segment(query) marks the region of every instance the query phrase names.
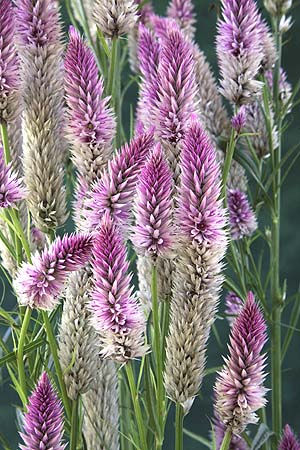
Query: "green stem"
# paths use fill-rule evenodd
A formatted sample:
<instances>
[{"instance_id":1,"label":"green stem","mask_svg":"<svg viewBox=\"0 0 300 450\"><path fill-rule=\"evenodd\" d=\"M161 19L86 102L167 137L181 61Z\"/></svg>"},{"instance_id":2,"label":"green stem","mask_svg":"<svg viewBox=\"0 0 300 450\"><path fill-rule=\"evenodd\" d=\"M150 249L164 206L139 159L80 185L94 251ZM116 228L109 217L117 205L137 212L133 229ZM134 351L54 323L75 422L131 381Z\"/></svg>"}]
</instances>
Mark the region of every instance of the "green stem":
<instances>
[{"instance_id":1,"label":"green stem","mask_svg":"<svg viewBox=\"0 0 300 450\"><path fill-rule=\"evenodd\" d=\"M175 425L175 450L183 450L183 427L184 413L183 408L180 403L176 403Z\"/></svg>"},{"instance_id":2,"label":"green stem","mask_svg":"<svg viewBox=\"0 0 300 450\"><path fill-rule=\"evenodd\" d=\"M229 143L226 152L225 159L223 168L222 179L222 194L224 199L226 199L226 185L231 165L234 153L236 143L237 135L236 131L232 128Z\"/></svg>"},{"instance_id":3,"label":"green stem","mask_svg":"<svg viewBox=\"0 0 300 450\"><path fill-rule=\"evenodd\" d=\"M25 373L24 362L24 351L25 341L30 320L32 311L31 308L27 307L23 321L20 335L18 344L17 357L18 370L19 380L20 386L24 394L26 399L27 399L26 379Z\"/></svg>"},{"instance_id":4,"label":"green stem","mask_svg":"<svg viewBox=\"0 0 300 450\"><path fill-rule=\"evenodd\" d=\"M47 335L47 337L51 353L53 358L54 364L60 387L63 402L68 418L71 419L71 413L70 402L67 393L59 360L57 348L57 345L50 321L48 315L46 311L42 311L43 320Z\"/></svg>"},{"instance_id":5,"label":"green stem","mask_svg":"<svg viewBox=\"0 0 300 450\"><path fill-rule=\"evenodd\" d=\"M115 142L117 148L121 147L121 127L122 121L121 112L121 83L120 60L120 40L117 38L113 38L112 42L111 55L110 68L108 80L108 86L107 91L109 96L110 94L112 98L112 103L114 107L117 123L116 135Z\"/></svg>"},{"instance_id":6,"label":"green stem","mask_svg":"<svg viewBox=\"0 0 300 450\"><path fill-rule=\"evenodd\" d=\"M230 445L231 439L232 434L230 429L227 429L227 430L224 437L221 445L220 450L228 450Z\"/></svg>"},{"instance_id":7,"label":"green stem","mask_svg":"<svg viewBox=\"0 0 300 450\"><path fill-rule=\"evenodd\" d=\"M131 361L126 364L126 372L130 389L132 401L134 406L135 418L137 422L137 426L138 428L141 446L141 450L148 450L145 430L143 417L138 397L138 393L136 387Z\"/></svg>"},{"instance_id":8,"label":"green stem","mask_svg":"<svg viewBox=\"0 0 300 450\"><path fill-rule=\"evenodd\" d=\"M13 224L18 234L18 238L19 238L22 244L27 258L30 263L31 261L31 252L29 243L21 225L18 213L15 209L11 208L9 208L9 214L11 218Z\"/></svg>"},{"instance_id":9,"label":"green stem","mask_svg":"<svg viewBox=\"0 0 300 450\"><path fill-rule=\"evenodd\" d=\"M164 417L164 396L163 373L162 353L161 338L161 334L159 312L158 296L157 285L157 266L154 264L152 267L152 279L151 283L152 305L152 310L154 333L154 350L156 361L156 369L157 391L157 413L158 421L160 425L159 436L159 440L161 443L161 436L162 428Z\"/></svg>"},{"instance_id":10,"label":"green stem","mask_svg":"<svg viewBox=\"0 0 300 450\"><path fill-rule=\"evenodd\" d=\"M78 408L79 404L78 399L72 401L72 409L71 424L70 443L70 450L76 450L77 445L78 429Z\"/></svg>"},{"instance_id":11,"label":"green stem","mask_svg":"<svg viewBox=\"0 0 300 450\"><path fill-rule=\"evenodd\" d=\"M117 58L118 50L117 52L118 43L118 39L114 38L112 41L110 67L108 80L107 91L108 95L114 96L113 95L113 89L114 83L116 76L116 68L118 63Z\"/></svg>"},{"instance_id":12,"label":"green stem","mask_svg":"<svg viewBox=\"0 0 300 450\"><path fill-rule=\"evenodd\" d=\"M9 141L7 128L7 124L4 120L2 123L1 121L1 136L4 153L5 163L8 164L11 160L9 146Z\"/></svg>"}]
</instances>

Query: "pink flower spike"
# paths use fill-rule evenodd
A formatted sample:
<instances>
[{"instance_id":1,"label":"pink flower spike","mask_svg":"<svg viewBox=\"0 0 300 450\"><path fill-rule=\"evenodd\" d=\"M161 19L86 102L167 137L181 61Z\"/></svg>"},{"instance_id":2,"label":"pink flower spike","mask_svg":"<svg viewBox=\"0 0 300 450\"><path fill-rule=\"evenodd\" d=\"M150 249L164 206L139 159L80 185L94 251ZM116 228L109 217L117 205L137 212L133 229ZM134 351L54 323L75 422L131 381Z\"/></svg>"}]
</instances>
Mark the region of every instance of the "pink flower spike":
<instances>
[{"instance_id":1,"label":"pink flower spike","mask_svg":"<svg viewBox=\"0 0 300 450\"><path fill-rule=\"evenodd\" d=\"M136 223L133 230L132 241L138 250L154 258L158 256L163 256L170 251L174 243L174 232L172 224L172 202L171 198L172 188L172 173L164 157L161 145L157 144L146 162L144 167L141 172L137 186L137 195L135 205L135 211Z\"/></svg>"},{"instance_id":2,"label":"pink flower spike","mask_svg":"<svg viewBox=\"0 0 300 450\"><path fill-rule=\"evenodd\" d=\"M299 442L290 426L288 424L284 426L283 435L278 447L278 450L300 450L300 442Z\"/></svg>"},{"instance_id":3,"label":"pink flower spike","mask_svg":"<svg viewBox=\"0 0 300 450\"><path fill-rule=\"evenodd\" d=\"M132 275L128 274L129 263L126 259L126 246L121 234L109 212L105 212L101 222L100 230L96 233L94 242L92 266L94 279L94 288L91 294L92 298L90 305L92 316L92 323L102 340L102 355L110 357L119 361L124 361L143 354L143 341L142 336L145 325L145 317L134 295L130 286Z\"/></svg>"},{"instance_id":4,"label":"pink flower spike","mask_svg":"<svg viewBox=\"0 0 300 450\"><path fill-rule=\"evenodd\" d=\"M227 319L231 327L233 325L236 318L240 313L243 308L244 303L243 302L241 298L237 296L234 292L228 292L228 293L225 298L225 302L226 306L225 313L227 317Z\"/></svg>"},{"instance_id":5,"label":"pink flower spike","mask_svg":"<svg viewBox=\"0 0 300 450\"><path fill-rule=\"evenodd\" d=\"M87 263L91 255L93 240L91 235L85 234L71 234L56 238L49 248L45 248L41 254L36 254L33 258L31 263L24 263L19 270L15 282L15 287L18 298L20 304L29 306L35 308L50 310L54 308L59 301L59 296L63 288L69 272L78 270Z\"/></svg>"},{"instance_id":6,"label":"pink flower spike","mask_svg":"<svg viewBox=\"0 0 300 450\"><path fill-rule=\"evenodd\" d=\"M15 207L17 202L25 198L26 196L26 189L22 185L21 180L18 179L17 175L12 171L11 164L5 165L3 150L0 146L0 208Z\"/></svg>"},{"instance_id":7,"label":"pink flower spike","mask_svg":"<svg viewBox=\"0 0 300 450\"><path fill-rule=\"evenodd\" d=\"M249 203L247 196L244 192L237 190L229 190L227 196L231 233L232 239L236 240L241 239L246 236L252 235L257 228L257 223L255 215Z\"/></svg>"}]
</instances>

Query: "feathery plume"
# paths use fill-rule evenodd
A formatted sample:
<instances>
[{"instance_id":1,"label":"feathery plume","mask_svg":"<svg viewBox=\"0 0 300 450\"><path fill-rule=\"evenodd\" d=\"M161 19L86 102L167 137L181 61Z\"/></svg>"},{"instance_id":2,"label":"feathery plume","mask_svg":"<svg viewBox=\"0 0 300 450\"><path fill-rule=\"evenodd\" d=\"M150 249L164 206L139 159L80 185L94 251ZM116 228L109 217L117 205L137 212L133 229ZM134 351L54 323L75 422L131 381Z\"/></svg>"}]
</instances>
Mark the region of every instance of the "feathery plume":
<instances>
[{"instance_id":1,"label":"feathery plume","mask_svg":"<svg viewBox=\"0 0 300 450\"><path fill-rule=\"evenodd\" d=\"M99 177L103 168L112 154L112 148L111 144L114 134L115 123L111 109L108 105L109 97L102 99L104 89L103 84L103 79L99 77L97 64L93 52L82 39L77 31L71 26L69 36L70 38L65 58L65 79L66 99L68 107L69 123L69 139L72 144L72 151L75 165L79 173L89 184Z\"/></svg>"},{"instance_id":2,"label":"feathery plume","mask_svg":"<svg viewBox=\"0 0 300 450\"><path fill-rule=\"evenodd\" d=\"M0 121L11 122L18 114L20 109L19 106L20 102L19 89L20 85L19 72L19 62L16 47L14 42L16 31L16 26L15 15L12 0L1 0L0 5L0 89Z\"/></svg>"},{"instance_id":3,"label":"feathery plume","mask_svg":"<svg viewBox=\"0 0 300 450\"><path fill-rule=\"evenodd\" d=\"M193 40L195 36L195 30L196 32L195 25L196 19L194 10L194 6L191 0L171 0L168 7L167 12L168 17L175 20L181 29L187 37L191 40Z\"/></svg>"},{"instance_id":4,"label":"feathery plume","mask_svg":"<svg viewBox=\"0 0 300 450\"><path fill-rule=\"evenodd\" d=\"M18 27L20 44L21 72L23 87L24 110L23 115L23 131L24 167L25 183L29 191L27 203L34 220L35 225L43 231L48 232L65 222L67 216L63 166L65 147L62 129L63 103L63 66L62 62L63 46L61 40L61 30L57 2L53 0L42 0L35 2L28 0L19 0L17 11Z\"/></svg>"},{"instance_id":5,"label":"feathery plume","mask_svg":"<svg viewBox=\"0 0 300 450\"><path fill-rule=\"evenodd\" d=\"M217 53L221 76L221 91L225 98L238 105L251 102L261 90L261 83L255 79L259 71L263 55L260 37L260 30L259 25L261 20L258 11L256 3L252 0L222 0L222 19L220 19L218 24L217 47Z\"/></svg>"},{"instance_id":6,"label":"feathery plume","mask_svg":"<svg viewBox=\"0 0 300 450\"><path fill-rule=\"evenodd\" d=\"M18 298L20 304L29 306L32 308L48 309L53 309L59 301L58 297L63 288L69 272L77 270L86 264L90 258L93 240L91 235L83 234L71 234L56 238L49 248L45 248L41 254L35 254L31 263L24 263L19 270L15 282L15 287Z\"/></svg>"},{"instance_id":7,"label":"feathery plume","mask_svg":"<svg viewBox=\"0 0 300 450\"><path fill-rule=\"evenodd\" d=\"M224 212L219 199L220 193L219 171L216 161L216 155L199 123L194 122L183 141L181 161L181 185L179 189L178 212L179 226L182 232L182 246L175 262L175 269L173 279L173 296L171 302L171 311L169 333L166 342L166 358L164 379L167 395L175 402L181 403L187 413L199 390L202 380L205 363L207 342L218 305L219 293L223 279L221 274L222 262L226 248L226 241L224 228L225 222Z\"/></svg>"},{"instance_id":8,"label":"feathery plume","mask_svg":"<svg viewBox=\"0 0 300 450\"><path fill-rule=\"evenodd\" d=\"M215 387L215 394L216 398L215 403L216 412L225 426L231 430L233 434L239 435L244 431L248 424L257 422L257 417L255 412L266 404L265 394L266 390L263 385L265 377L264 370L266 357L260 353L267 339L266 332L266 324L263 315L255 301L253 294L249 292L246 302L241 312L235 321L230 334L229 356L225 360L225 365L222 371L218 375Z\"/></svg>"},{"instance_id":9,"label":"feathery plume","mask_svg":"<svg viewBox=\"0 0 300 450\"><path fill-rule=\"evenodd\" d=\"M137 12L138 10L138 5L132 0L95 0L93 17L96 24L105 36L109 38L116 38L125 34L128 34L133 29L138 18Z\"/></svg>"},{"instance_id":10,"label":"feathery plume","mask_svg":"<svg viewBox=\"0 0 300 450\"><path fill-rule=\"evenodd\" d=\"M245 126L247 118L246 115L245 107L243 106L241 106L238 112L232 117L231 122L232 127L238 132L236 133L240 133Z\"/></svg>"},{"instance_id":11,"label":"feathery plume","mask_svg":"<svg viewBox=\"0 0 300 450\"><path fill-rule=\"evenodd\" d=\"M92 266L94 278L94 288L91 294L92 300L90 304L90 309L92 313L92 323L100 337L102 348L101 355L121 362L143 355L146 349L143 342L143 333L145 326L145 317L132 291L130 284L132 276L127 273L129 265L126 259L126 247L122 237L110 214L106 212L102 219L100 228L95 237Z\"/></svg>"},{"instance_id":12,"label":"feathery plume","mask_svg":"<svg viewBox=\"0 0 300 450\"><path fill-rule=\"evenodd\" d=\"M129 144L125 144L116 154L108 164L107 170L104 171L101 178L93 187L85 204L84 215L87 219L86 224L89 230L93 230L99 226L102 217L105 211L109 211L116 220L123 223L129 220L131 208L131 202L133 198L138 175L141 169L145 159L153 144L154 140L152 131L142 134L131 140Z\"/></svg>"},{"instance_id":13,"label":"feathery plume","mask_svg":"<svg viewBox=\"0 0 300 450\"><path fill-rule=\"evenodd\" d=\"M179 188L178 215L178 220L182 233L191 239L201 243L204 241L212 241L223 235L224 219L224 212L221 206L220 195L219 168L216 161L215 150L211 144L208 137L201 127L198 121L194 121L182 144L181 171L181 185Z\"/></svg>"},{"instance_id":14,"label":"feathery plume","mask_svg":"<svg viewBox=\"0 0 300 450\"><path fill-rule=\"evenodd\" d=\"M300 450L300 442L299 442L290 426L288 424L284 426L283 435L278 447L278 450Z\"/></svg>"},{"instance_id":15,"label":"feathery plume","mask_svg":"<svg viewBox=\"0 0 300 450\"><path fill-rule=\"evenodd\" d=\"M83 431L87 446L87 450L119 450L120 446L119 441L119 416L118 391L118 380L117 369L113 361L107 360L102 360L98 357L96 365L97 374L92 387L87 393L82 396L83 406Z\"/></svg>"},{"instance_id":16,"label":"feathery plume","mask_svg":"<svg viewBox=\"0 0 300 450\"><path fill-rule=\"evenodd\" d=\"M132 240L138 251L155 259L158 256L164 256L169 252L174 244L174 231L172 225L172 202L171 198L172 188L172 174L167 163L164 158L163 152L160 144L157 143L141 171L137 185L137 191L135 203L135 216L136 222L133 231Z\"/></svg>"},{"instance_id":17,"label":"feathery plume","mask_svg":"<svg viewBox=\"0 0 300 450\"><path fill-rule=\"evenodd\" d=\"M232 326L237 316L238 316L242 309L244 304L240 297L239 297L233 292L228 292L228 293L225 298L225 302L226 306L225 313L230 326Z\"/></svg>"},{"instance_id":18,"label":"feathery plume","mask_svg":"<svg viewBox=\"0 0 300 450\"><path fill-rule=\"evenodd\" d=\"M86 393L92 386L97 373L97 361L98 357L95 342L97 341L95 332L93 328L90 324L90 313L87 306L90 301L89 292L92 286L90 269L87 267L71 274L68 281L63 309L62 318L59 331L59 355L68 395L72 400L76 400L80 394Z\"/></svg>"},{"instance_id":19,"label":"feathery plume","mask_svg":"<svg viewBox=\"0 0 300 450\"><path fill-rule=\"evenodd\" d=\"M29 403L27 407L27 411L24 416L24 433L20 433L25 445L20 445L20 450L38 450L50 448L53 450L64 450L65 446L62 442L64 424L63 421L63 409L60 401L46 373L47 372L43 372L37 385L29 399Z\"/></svg>"},{"instance_id":20,"label":"feathery plume","mask_svg":"<svg viewBox=\"0 0 300 450\"><path fill-rule=\"evenodd\" d=\"M255 214L250 205L246 194L238 190L229 190L227 194L227 200L229 212L229 216L231 235L234 240L242 239L243 237L252 235L257 228L257 223L256 219Z\"/></svg>"},{"instance_id":21,"label":"feathery plume","mask_svg":"<svg viewBox=\"0 0 300 450\"><path fill-rule=\"evenodd\" d=\"M5 208L14 207L16 204L18 202L26 197L26 189L23 187L20 179L18 179L17 174L12 171L11 164L6 165L4 159L4 155L3 150L0 146L0 208Z\"/></svg>"}]
</instances>

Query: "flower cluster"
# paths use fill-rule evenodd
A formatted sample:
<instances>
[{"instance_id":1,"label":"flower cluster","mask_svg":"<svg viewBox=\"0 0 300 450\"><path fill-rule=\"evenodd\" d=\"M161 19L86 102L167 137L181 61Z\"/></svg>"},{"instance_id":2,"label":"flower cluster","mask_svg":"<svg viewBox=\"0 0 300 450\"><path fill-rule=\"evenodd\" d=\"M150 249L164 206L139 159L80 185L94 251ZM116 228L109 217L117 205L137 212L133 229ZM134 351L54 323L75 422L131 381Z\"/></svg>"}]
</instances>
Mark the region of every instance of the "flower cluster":
<instances>
[{"instance_id":1,"label":"flower cluster","mask_svg":"<svg viewBox=\"0 0 300 450\"><path fill-rule=\"evenodd\" d=\"M15 207L17 202L25 198L26 194L26 189L22 186L22 182L12 170L11 163L6 166L4 159L4 153L2 148L0 146L0 208Z\"/></svg>"}]
</instances>

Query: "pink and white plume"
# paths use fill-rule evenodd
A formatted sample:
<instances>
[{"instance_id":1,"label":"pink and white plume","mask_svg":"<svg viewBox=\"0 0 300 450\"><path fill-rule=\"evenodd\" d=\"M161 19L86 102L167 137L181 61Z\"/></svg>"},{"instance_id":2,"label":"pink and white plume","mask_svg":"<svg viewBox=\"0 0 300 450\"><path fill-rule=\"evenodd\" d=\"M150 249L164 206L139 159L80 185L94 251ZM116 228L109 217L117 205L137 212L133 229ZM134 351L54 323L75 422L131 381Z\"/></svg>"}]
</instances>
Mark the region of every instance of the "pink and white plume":
<instances>
[{"instance_id":1,"label":"pink and white plume","mask_svg":"<svg viewBox=\"0 0 300 450\"><path fill-rule=\"evenodd\" d=\"M241 239L246 236L251 236L257 228L257 223L256 219L255 214L250 204L246 194L242 191L230 189L227 194L227 200L229 212L229 216L231 235L234 240Z\"/></svg>"},{"instance_id":2,"label":"pink and white plume","mask_svg":"<svg viewBox=\"0 0 300 450\"><path fill-rule=\"evenodd\" d=\"M295 435L293 431L289 425L287 423L284 428L282 437L278 447L278 450L300 450L300 442L299 440Z\"/></svg>"},{"instance_id":3,"label":"pink and white plume","mask_svg":"<svg viewBox=\"0 0 300 450\"><path fill-rule=\"evenodd\" d=\"M0 208L15 207L17 202L25 198L26 196L26 190L23 186L21 181L18 177L13 171L10 163L6 166L4 159L4 153L2 148L0 146Z\"/></svg>"},{"instance_id":4,"label":"pink and white plume","mask_svg":"<svg viewBox=\"0 0 300 450\"><path fill-rule=\"evenodd\" d=\"M121 233L110 214L106 212L102 218L100 228L95 235L92 264L94 286L91 295L92 299L89 306L92 316L92 323L96 331L100 336L102 348L101 352L102 356L123 362L143 355L145 350L143 334L145 327L145 316L133 293L133 289L130 285L132 276L128 271L129 264L126 258L127 253L126 246Z\"/></svg>"},{"instance_id":5,"label":"pink and white plume","mask_svg":"<svg viewBox=\"0 0 300 450\"><path fill-rule=\"evenodd\" d=\"M226 307L225 312L228 321L231 327L233 325L236 318L239 315L243 308L244 303L243 302L241 298L237 296L234 292L230 291L226 296L225 299L225 303Z\"/></svg>"},{"instance_id":6,"label":"pink and white plume","mask_svg":"<svg viewBox=\"0 0 300 450\"><path fill-rule=\"evenodd\" d=\"M256 423L258 419L255 412L266 404L266 389L264 386L264 382L266 375L264 372L266 356L261 354L262 349L267 340L266 329L266 324L262 313L254 298L253 294L250 291L244 306L241 312L235 321L230 334L229 355L225 360L225 365L223 369L218 375L215 386L215 406L216 412L221 420L227 428L231 430L233 434L239 435L244 431L248 424Z\"/></svg>"},{"instance_id":7,"label":"pink and white plume","mask_svg":"<svg viewBox=\"0 0 300 450\"><path fill-rule=\"evenodd\" d=\"M138 251L154 258L158 256L166 256L171 250L174 243L174 230L172 224L172 201L171 197L173 185L172 174L168 165L165 159L161 145L157 143L147 160L140 174L137 186L135 205L135 225L133 229L132 240Z\"/></svg>"},{"instance_id":8,"label":"pink and white plume","mask_svg":"<svg viewBox=\"0 0 300 450\"><path fill-rule=\"evenodd\" d=\"M29 402L27 406L27 411L24 416L24 431L20 434L25 444L18 447L22 450L44 450L48 449L55 450L64 450L66 446L62 442L64 425L63 416L63 408L61 402L50 381L46 372L43 372L37 385L29 398Z\"/></svg>"},{"instance_id":9,"label":"pink and white plume","mask_svg":"<svg viewBox=\"0 0 300 450\"><path fill-rule=\"evenodd\" d=\"M18 298L19 303L34 308L49 310L53 309L59 302L59 296L64 288L64 284L70 272L78 270L88 262L91 255L93 240L92 236L87 234L71 234L56 238L49 248L45 248L41 254L34 255L32 259L32 263L23 263L17 274L14 285Z\"/></svg>"}]
</instances>

